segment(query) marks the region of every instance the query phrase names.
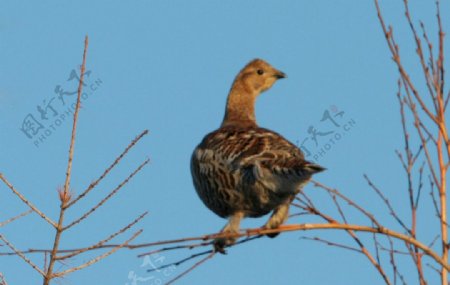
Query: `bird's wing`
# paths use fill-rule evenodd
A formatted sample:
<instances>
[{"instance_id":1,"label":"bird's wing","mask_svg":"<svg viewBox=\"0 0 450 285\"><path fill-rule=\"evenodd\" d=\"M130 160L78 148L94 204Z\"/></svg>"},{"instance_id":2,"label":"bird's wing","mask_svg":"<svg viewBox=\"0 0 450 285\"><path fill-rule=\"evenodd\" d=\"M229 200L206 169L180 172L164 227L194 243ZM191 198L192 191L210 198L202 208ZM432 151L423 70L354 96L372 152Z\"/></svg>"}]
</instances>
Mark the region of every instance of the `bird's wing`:
<instances>
[{"instance_id":1,"label":"bird's wing","mask_svg":"<svg viewBox=\"0 0 450 285\"><path fill-rule=\"evenodd\" d=\"M263 174L266 170L276 175L290 177L288 176L308 177L325 169L313 163L306 161L303 154L300 149L278 134L272 131L266 129L260 128L236 129L232 128L222 128L207 135L194 153L193 160L199 171L209 177L215 177L220 179L215 181L233 187L237 181L230 183L236 173L240 174L254 181L263 179ZM216 173L220 171L220 175L212 175Z\"/></svg>"},{"instance_id":2,"label":"bird's wing","mask_svg":"<svg viewBox=\"0 0 450 285\"><path fill-rule=\"evenodd\" d=\"M203 140L195 149L191 158L191 172L195 188L200 197L207 206L209 208L218 215L222 217L226 217L233 213L235 205L242 205L243 194L238 192L239 178L239 173L232 170L232 163L233 159L236 155L231 144L233 140L230 133L221 131L216 131L207 135Z\"/></svg>"},{"instance_id":3,"label":"bird's wing","mask_svg":"<svg viewBox=\"0 0 450 285\"><path fill-rule=\"evenodd\" d=\"M244 151L241 152L236 162L240 167L248 169L251 167L256 179L263 179L264 169L276 175L289 177L291 176L304 177L308 177L317 172L324 171L323 167L305 160L304 156L300 149L278 134L272 131L261 128L258 128L251 137Z\"/></svg>"}]
</instances>

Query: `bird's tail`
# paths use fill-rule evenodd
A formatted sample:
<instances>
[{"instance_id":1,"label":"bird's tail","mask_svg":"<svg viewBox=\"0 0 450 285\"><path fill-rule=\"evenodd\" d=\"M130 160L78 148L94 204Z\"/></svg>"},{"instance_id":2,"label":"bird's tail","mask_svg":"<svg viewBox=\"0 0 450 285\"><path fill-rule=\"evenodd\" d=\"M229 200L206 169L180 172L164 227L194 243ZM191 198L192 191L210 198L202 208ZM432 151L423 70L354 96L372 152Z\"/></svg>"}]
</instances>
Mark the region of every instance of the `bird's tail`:
<instances>
[{"instance_id":1,"label":"bird's tail","mask_svg":"<svg viewBox=\"0 0 450 285\"><path fill-rule=\"evenodd\" d=\"M305 162L307 163L303 166L305 172L309 174L309 175L313 175L313 174L321 172L327 169L317 164L309 162Z\"/></svg>"}]
</instances>

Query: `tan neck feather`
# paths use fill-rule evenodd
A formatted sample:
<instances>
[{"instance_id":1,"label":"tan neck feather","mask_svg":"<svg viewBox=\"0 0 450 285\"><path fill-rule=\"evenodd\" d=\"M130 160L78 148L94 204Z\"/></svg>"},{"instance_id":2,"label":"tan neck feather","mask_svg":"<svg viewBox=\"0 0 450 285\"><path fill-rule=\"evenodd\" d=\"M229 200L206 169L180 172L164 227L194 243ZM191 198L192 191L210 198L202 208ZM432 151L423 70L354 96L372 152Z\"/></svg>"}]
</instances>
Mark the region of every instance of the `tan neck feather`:
<instances>
[{"instance_id":1,"label":"tan neck feather","mask_svg":"<svg viewBox=\"0 0 450 285\"><path fill-rule=\"evenodd\" d=\"M222 127L227 126L238 126L243 127L256 126L255 110L254 110L257 94L242 80L236 80L233 85L228 96L225 114L224 119L222 123Z\"/></svg>"}]
</instances>

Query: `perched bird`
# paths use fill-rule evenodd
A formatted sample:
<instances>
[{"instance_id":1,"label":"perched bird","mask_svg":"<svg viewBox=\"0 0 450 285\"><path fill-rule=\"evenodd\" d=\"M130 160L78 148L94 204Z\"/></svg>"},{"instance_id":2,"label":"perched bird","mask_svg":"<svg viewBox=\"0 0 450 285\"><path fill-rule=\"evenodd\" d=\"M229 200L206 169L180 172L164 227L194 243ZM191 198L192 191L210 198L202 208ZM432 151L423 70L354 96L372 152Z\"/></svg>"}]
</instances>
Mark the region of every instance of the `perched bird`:
<instances>
[{"instance_id":1,"label":"perched bird","mask_svg":"<svg viewBox=\"0 0 450 285\"><path fill-rule=\"evenodd\" d=\"M228 96L224 118L220 128L206 135L194 151L191 158L191 172L195 188L200 198L206 206L220 217L230 219L221 232L238 233L241 219L245 217L259 217L274 211L263 228L273 229L278 227L288 219L289 206L294 197L309 180L313 174L324 170L323 167L305 160L303 154L300 149L277 133L270 130L259 127L256 122L254 109L256 98L263 92L270 88L278 79L285 78L285 74L261 59L255 59L246 65L235 78ZM215 249L223 253L225 246L234 243L235 239L231 238L222 238L215 241ZM269 234L272 238L278 234Z\"/></svg>"}]
</instances>

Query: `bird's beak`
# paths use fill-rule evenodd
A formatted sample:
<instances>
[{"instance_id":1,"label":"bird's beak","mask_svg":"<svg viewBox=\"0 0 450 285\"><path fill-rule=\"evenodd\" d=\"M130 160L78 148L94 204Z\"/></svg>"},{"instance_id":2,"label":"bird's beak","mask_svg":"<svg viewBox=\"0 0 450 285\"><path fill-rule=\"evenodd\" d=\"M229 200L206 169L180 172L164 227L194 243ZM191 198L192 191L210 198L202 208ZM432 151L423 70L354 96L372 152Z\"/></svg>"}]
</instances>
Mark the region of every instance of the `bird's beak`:
<instances>
[{"instance_id":1,"label":"bird's beak","mask_svg":"<svg viewBox=\"0 0 450 285\"><path fill-rule=\"evenodd\" d=\"M284 72L278 71L274 74L274 78L275 77L278 79L286 78L287 76Z\"/></svg>"}]
</instances>

